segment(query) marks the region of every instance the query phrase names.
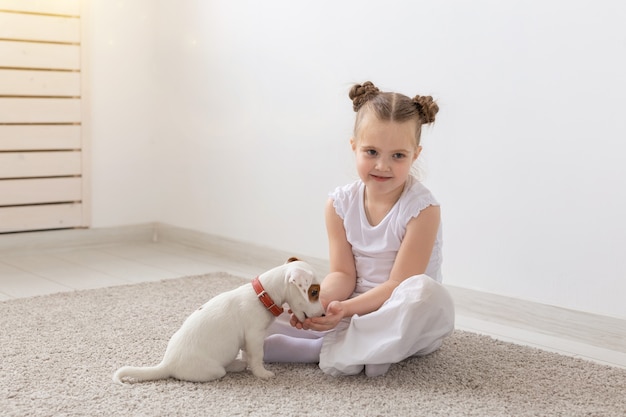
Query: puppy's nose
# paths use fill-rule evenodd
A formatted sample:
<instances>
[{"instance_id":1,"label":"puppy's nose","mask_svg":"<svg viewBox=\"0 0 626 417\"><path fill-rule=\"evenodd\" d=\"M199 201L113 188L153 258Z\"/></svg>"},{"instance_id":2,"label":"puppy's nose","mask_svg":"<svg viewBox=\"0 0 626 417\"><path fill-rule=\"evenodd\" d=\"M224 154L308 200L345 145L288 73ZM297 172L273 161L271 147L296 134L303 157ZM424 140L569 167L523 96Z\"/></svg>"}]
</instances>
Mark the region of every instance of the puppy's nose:
<instances>
[{"instance_id":1,"label":"puppy's nose","mask_svg":"<svg viewBox=\"0 0 626 417\"><path fill-rule=\"evenodd\" d=\"M321 317L325 317L325 314L322 314Z\"/></svg>"}]
</instances>

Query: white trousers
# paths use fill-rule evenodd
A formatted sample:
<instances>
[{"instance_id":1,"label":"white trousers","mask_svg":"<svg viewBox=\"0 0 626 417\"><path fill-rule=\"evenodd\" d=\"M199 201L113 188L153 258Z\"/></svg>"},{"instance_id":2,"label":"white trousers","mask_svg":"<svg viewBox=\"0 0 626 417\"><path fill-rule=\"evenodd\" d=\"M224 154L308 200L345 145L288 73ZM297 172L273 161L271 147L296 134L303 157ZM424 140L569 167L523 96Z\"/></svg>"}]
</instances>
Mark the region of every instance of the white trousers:
<instances>
[{"instance_id":1,"label":"white trousers","mask_svg":"<svg viewBox=\"0 0 626 417\"><path fill-rule=\"evenodd\" d=\"M452 299L447 290L440 284L426 275L418 275L406 279L395 289L390 297L377 311L361 316L356 315L345 319L334 329L328 332L319 332L299 330L290 326L287 318L281 320L282 316L271 325L268 333L280 333L291 337L314 338L323 337L319 365L325 373L336 376L360 373L366 365L380 365L400 362L408 357L432 353L440 347L444 339L454 331L454 307Z\"/></svg>"}]
</instances>

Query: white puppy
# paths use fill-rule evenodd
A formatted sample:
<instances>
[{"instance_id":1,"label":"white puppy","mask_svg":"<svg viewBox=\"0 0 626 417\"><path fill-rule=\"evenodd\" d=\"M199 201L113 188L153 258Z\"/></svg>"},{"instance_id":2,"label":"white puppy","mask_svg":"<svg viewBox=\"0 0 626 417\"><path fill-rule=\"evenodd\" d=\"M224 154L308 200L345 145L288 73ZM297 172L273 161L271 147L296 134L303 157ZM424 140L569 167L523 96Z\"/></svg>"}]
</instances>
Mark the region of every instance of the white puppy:
<instances>
[{"instance_id":1,"label":"white puppy","mask_svg":"<svg viewBox=\"0 0 626 417\"><path fill-rule=\"evenodd\" d=\"M151 367L123 367L116 371L113 377L114 382L122 383L123 378L130 378L136 381L154 380L172 377L177 379L198 382L214 380L223 377L227 371L243 371L248 365L254 375L260 378L271 378L274 374L263 367L263 346L267 328L278 314L283 312L282 306L285 302L301 322L307 317L321 316L325 312L319 300L320 281L309 264L291 257L286 263L262 274L252 282L214 297L189 316L178 331L173 335L168 344L163 359L159 365ZM236 359L241 348L245 352L244 359Z\"/></svg>"}]
</instances>

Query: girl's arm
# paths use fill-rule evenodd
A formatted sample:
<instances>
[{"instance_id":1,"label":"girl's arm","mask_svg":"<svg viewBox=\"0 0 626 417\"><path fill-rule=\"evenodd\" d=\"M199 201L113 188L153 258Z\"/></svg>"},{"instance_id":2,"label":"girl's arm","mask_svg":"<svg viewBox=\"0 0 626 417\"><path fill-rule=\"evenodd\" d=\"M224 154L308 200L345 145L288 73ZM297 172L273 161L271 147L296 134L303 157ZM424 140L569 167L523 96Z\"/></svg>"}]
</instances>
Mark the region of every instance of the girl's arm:
<instances>
[{"instance_id":1,"label":"girl's arm","mask_svg":"<svg viewBox=\"0 0 626 417\"><path fill-rule=\"evenodd\" d=\"M325 209L325 217L327 233L329 244L330 272L323 281L321 287L320 299L325 309L332 300L345 300L352 295L356 286L356 269L351 246L347 239L343 221L340 216L336 213L332 199L328 199Z\"/></svg>"},{"instance_id":2,"label":"girl's arm","mask_svg":"<svg viewBox=\"0 0 626 417\"><path fill-rule=\"evenodd\" d=\"M331 301L338 300L345 300L352 295L356 286L356 269L351 246L347 240L345 229L342 220L335 210L332 199L329 199L325 207L325 217L327 232L329 243L330 267L330 272L324 279L321 286L320 300L325 310ZM291 324L295 327L309 329L311 324L308 318L304 323L300 323L294 315L291 316Z\"/></svg>"},{"instance_id":3,"label":"girl's arm","mask_svg":"<svg viewBox=\"0 0 626 417\"><path fill-rule=\"evenodd\" d=\"M334 328L343 317L349 317L355 314L362 315L375 311L388 299L395 288L404 280L415 275L423 274L426 270L435 242L440 222L440 206L429 206L420 212L418 216L409 221L405 235L395 261L388 280L363 294L351 299L343 300L336 297L328 306L325 317L307 319L304 324L304 328L309 328L315 330L328 330Z\"/></svg>"}]
</instances>

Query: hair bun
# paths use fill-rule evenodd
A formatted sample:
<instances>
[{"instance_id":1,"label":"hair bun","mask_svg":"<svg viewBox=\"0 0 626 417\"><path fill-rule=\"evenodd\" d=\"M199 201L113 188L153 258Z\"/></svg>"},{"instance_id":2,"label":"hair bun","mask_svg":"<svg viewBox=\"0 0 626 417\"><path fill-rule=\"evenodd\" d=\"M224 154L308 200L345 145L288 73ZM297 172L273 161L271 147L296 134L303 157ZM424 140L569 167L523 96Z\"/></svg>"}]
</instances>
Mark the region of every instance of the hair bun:
<instances>
[{"instance_id":1,"label":"hair bun","mask_svg":"<svg viewBox=\"0 0 626 417\"><path fill-rule=\"evenodd\" d=\"M377 95L380 91L372 82L368 81L361 84L355 84L351 89L349 93L349 97L353 102L353 109L356 113L368 100Z\"/></svg>"},{"instance_id":2,"label":"hair bun","mask_svg":"<svg viewBox=\"0 0 626 417\"><path fill-rule=\"evenodd\" d=\"M427 124L431 123L435 121L435 117L439 110L439 107L434 100L432 96L422 96L418 95L413 98L413 102L415 105L418 111L423 124Z\"/></svg>"}]
</instances>

